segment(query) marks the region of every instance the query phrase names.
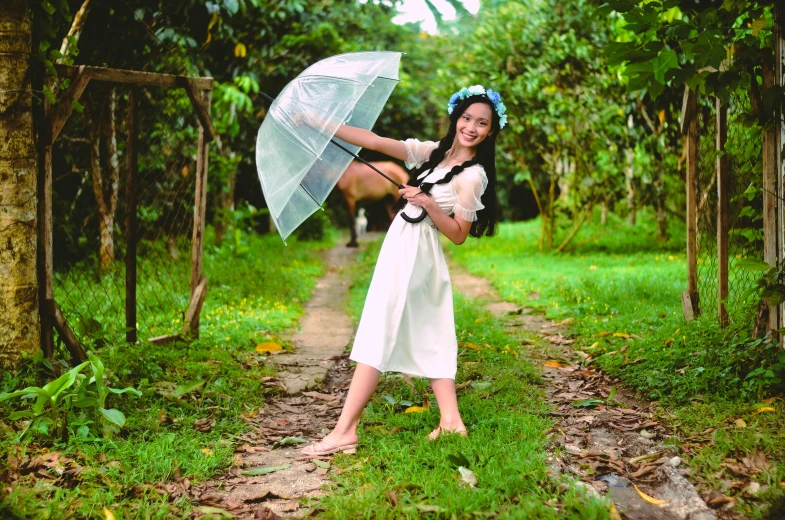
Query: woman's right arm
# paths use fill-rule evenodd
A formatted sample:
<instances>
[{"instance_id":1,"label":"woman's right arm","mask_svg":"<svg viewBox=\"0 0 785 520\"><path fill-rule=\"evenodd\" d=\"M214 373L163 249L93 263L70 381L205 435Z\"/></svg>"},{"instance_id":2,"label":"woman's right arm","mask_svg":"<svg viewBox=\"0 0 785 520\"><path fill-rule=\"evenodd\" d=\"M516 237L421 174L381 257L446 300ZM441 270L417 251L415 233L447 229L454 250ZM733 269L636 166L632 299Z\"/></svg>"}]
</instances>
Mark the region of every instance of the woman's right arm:
<instances>
[{"instance_id":1,"label":"woman's right arm","mask_svg":"<svg viewBox=\"0 0 785 520\"><path fill-rule=\"evenodd\" d=\"M347 142L363 148L380 152L399 160L405 161L409 158L406 146L403 142L392 139L381 137L370 131L363 129L346 125L341 125L335 135L337 137Z\"/></svg>"}]
</instances>

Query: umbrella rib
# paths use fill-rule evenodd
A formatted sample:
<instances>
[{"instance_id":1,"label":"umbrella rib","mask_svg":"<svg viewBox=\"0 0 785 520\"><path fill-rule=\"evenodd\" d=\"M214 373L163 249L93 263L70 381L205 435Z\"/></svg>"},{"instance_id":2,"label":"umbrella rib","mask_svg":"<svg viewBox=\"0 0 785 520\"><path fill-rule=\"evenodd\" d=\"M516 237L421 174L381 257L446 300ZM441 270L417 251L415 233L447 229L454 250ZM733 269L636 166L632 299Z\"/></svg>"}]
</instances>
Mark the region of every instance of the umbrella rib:
<instances>
[{"instance_id":1,"label":"umbrella rib","mask_svg":"<svg viewBox=\"0 0 785 520\"><path fill-rule=\"evenodd\" d=\"M300 185L300 186L319 207L321 208L321 204L308 190L301 182Z\"/></svg>"}]
</instances>

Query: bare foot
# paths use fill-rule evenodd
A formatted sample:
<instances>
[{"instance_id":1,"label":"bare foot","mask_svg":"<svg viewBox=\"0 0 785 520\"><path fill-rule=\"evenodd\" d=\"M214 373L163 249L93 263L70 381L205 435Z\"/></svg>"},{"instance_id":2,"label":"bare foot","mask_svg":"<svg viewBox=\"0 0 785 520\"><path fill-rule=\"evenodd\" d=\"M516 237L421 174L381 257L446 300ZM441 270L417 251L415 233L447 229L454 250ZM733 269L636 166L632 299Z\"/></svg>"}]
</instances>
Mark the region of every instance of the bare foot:
<instances>
[{"instance_id":1,"label":"bare foot","mask_svg":"<svg viewBox=\"0 0 785 520\"><path fill-rule=\"evenodd\" d=\"M449 428L441 426L438 427L429 434L428 438L431 440L437 439L440 435L444 434L453 433L466 437L467 435L467 431L464 425L462 425L453 428Z\"/></svg>"}]
</instances>

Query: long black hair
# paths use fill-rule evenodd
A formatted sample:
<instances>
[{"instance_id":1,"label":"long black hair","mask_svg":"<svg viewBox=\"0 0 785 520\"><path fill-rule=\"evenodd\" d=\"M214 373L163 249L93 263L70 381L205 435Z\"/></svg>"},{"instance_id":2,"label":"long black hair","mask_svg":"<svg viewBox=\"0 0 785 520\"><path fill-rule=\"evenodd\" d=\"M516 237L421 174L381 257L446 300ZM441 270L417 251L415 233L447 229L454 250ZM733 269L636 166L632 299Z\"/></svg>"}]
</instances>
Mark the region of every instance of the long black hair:
<instances>
[{"instance_id":1,"label":"long black hair","mask_svg":"<svg viewBox=\"0 0 785 520\"><path fill-rule=\"evenodd\" d=\"M458 102L450 116L450 124L447 134L440 140L437 148L432 151L427 161L412 172L408 185L418 187L425 193L429 193L432 185L448 183L454 176L459 174L465 169L475 164L480 164L484 168L488 183L486 189L481 198L484 209L477 212L477 220L473 222L470 231L471 236L478 238L484 235L491 236L495 235L498 215L497 179L496 175L495 156L496 139L500 129L499 116L496 112L493 102L485 94L472 96ZM442 179L433 183L423 183L419 176L423 172L432 171L443 161L446 154L453 145L457 131L457 122L469 106L475 103L484 103L490 107L492 112L491 133L477 146L474 158L452 168L450 172ZM395 209L401 209L407 202L401 197L397 203Z\"/></svg>"}]
</instances>

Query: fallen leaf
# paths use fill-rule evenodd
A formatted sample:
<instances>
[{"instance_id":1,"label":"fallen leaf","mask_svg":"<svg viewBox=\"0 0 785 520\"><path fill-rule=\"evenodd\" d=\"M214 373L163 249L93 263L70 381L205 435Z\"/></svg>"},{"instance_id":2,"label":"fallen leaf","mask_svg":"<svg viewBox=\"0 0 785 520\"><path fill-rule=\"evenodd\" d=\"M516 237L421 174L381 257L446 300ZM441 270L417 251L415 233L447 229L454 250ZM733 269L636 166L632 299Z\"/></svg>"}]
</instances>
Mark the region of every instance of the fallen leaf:
<instances>
[{"instance_id":1,"label":"fallen leaf","mask_svg":"<svg viewBox=\"0 0 785 520\"><path fill-rule=\"evenodd\" d=\"M633 484L635 489L641 497L645 501L655 505L661 505L666 503L669 501L665 500L657 499L646 494L641 491L637 486L638 485Z\"/></svg>"},{"instance_id":2,"label":"fallen leaf","mask_svg":"<svg viewBox=\"0 0 785 520\"><path fill-rule=\"evenodd\" d=\"M564 366L563 364L558 362L558 361L549 360L544 363L545 368L546 367L556 368L560 368Z\"/></svg>"},{"instance_id":3,"label":"fallen leaf","mask_svg":"<svg viewBox=\"0 0 785 520\"><path fill-rule=\"evenodd\" d=\"M283 349L281 345L273 342L264 342L256 345L255 350L258 352L277 352Z\"/></svg>"},{"instance_id":4,"label":"fallen leaf","mask_svg":"<svg viewBox=\"0 0 785 520\"><path fill-rule=\"evenodd\" d=\"M622 519L615 505L611 503L609 512L609 516L611 520L622 520Z\"/></svg>"},{"instance_id":5,"label":"fallen leaf","mask_svg":"<svg viewBox=\"0 0 785 520\"><path fill-rule=\"evenodd\" d=\"M596 265L592 265L588 268L591 270L596 270L598 267Z\"/></svg>"},{"instance_id":6,"label":"fallen leaf","mask_svg":"<svg viewBox=\"0 0 785 520\"><path fill-rule=\"evenodd\" d=\"M601 332L596 335L598 337L602 337L609 336L613 333L602 331L604 332Z\"/></svg>"},{"instance_id":7,"label":"fallen leaf","mask_svg":"<svg viewBox=\"0 0 785 520\"><path fill-rule=\"evenodd\" d=\"M103 511L103 512L105 516L105 520L115 520L115 517L113 513L108 508L104 508Z\"/></svg>"},{"instance_id":8,"label":"fallen leaf","mask_svg":"<svg viewBox=\"0 0 785 520\"><path fill-rule=\"evenodd\" d=\"M230 519L235 518L233 514L223 509L215 507L204 506L200 506L195 509L204 516L199 517L214 520L219 520Z\"/></svg>"},{"instance_id":9,"label":"fallen leaf","mask_svg":"<svg viewBox=\"0 0 785 520\"><path fill-rule=\"evenodd\" d=\"M395 491L392 490L387 492L387 496L388 496L394 508L398 506L398 500Z\"/></svg>"},{"instance_id":10,"label":"fallen leaf","mask_svg":"<svg viewBox=\"0 0 785 520\"><path fill-rule=\"evenodd\" d=\"M740 419L736 419L734 422L737 427L743 428L747 426L746 422L743 419L739 418Z\"/></svg>"},{"instance_id":11,"label":"fallen leaf","mask_svg":"<svg viewBox=\"0 0 785 520\"><path fill-rule=\"evenodd\" d=\"M339 399L339 397L332 395L318 392L310 391L308 392L302 392L302 395L304 395L322 400L327 401L333 401Z\"/></svg>"},{"instance_id":12,"label":"fallen leaf","mask_svg":"<svg viewBox=\"0 0 785 520\"><path fill-rule=\"evenodd\" d=\"M204 448L201 450L205 455L209 456L213 456L213 451L208 448Z\"/></svg>"},{"instance_id":13,"label":"fallen leaf","mask_svg":"<svg viewBox=\"0 0 785 520\"><path fill-rule=\"evenodd\" d=\"M481 348L480 346L473 343L468 342L464 342L461 346L476 350L481 350Z\"/></svg>"},{"instance_id":14,"label":"fallen leaf","mask_svg":"<svg viewBox=\"0 0 785 520\"><path fill-rule=\"evenodd\" d=\"M470 470L462 466L461 465L458 469L459 472L463 481L468 484L470 488L475 488L477 483L476 477L474 473Z\"/></svg>"},{"instance_id":15,"label":"fallen leaf","mask_svg":"<svg viewBox=\"0 0 785 520\"><path fill-rule=\"evenodd\" d=\"M618 337L626 339L628 339L630 338L630 334L626 333L618 333L618 332L611 335L614 337Z\"/></svg>"},{"instance_id":16,"label":"fallen leaf","mask_svg":"<svg viewBox=\"0 0 785 520\"><path fill-rule=\"evenodd\" d=\"M282 470L287 469L292 465L287 463L286 465L267 467L256 468L249 470L241 471L241 474L247 476L254 476L272 473L278 471Z\"/></svg>"},{"instance_id":17,"label":"fallen leaf","mask_svg":"<svg viewBox=\"0 0 785 520\"><path fill-rule=\"evenodd\" d=\"M656 438L657 434L649 432L645 429L640 430L640 435L645 438L650 440Z\"/></svg>"},{"instance_id":18,"label":"fallen leaf","mask_svg":"<svg viewBox=\"0 0 785 520\"><path fill-rule=\"evenodd\" d=\"M591 407L598 406L604 404L604 400L595 398L584 399L575 401L571 404L575 407Z\"/></svg>"},{"instance_id":19,"label":"fallen leaf","mask_svg":"<svg viewBox=\"0 0 785 520\"><path fill-rule=\"evenodd\" d=\"M329 462L318 459L313 459L313 463L317 466L324 469L328 469L330 468L330 464Z\"/></svg>"},{"instance_id":20,"label":"fallen leaf","mask_svg":"<svg viewBox=\"0 0 785 520\"><path fill-rule=\"evenodd\" d=\"M729 503L734 503L735 499L731 497L724 496L720 496L711 499L707 501L707 505L713 508L716 508L724 504Z\"/></svg>"},{"instance_id":21,"label":"fallen leaf","mask_svg":"<svg viewBox=\"0 0 785 520\"><path fill-rule=\"evenodd\" d=\"M488 319L486 318L488 317L482 317L475 320L475 323L480 323Z\"/></svg>"},{"instance_id":22,"label":"fallen leaf","mask_svg":"<svg viewBox=\"0 0 785 520\"><path fill-rule=\"evenodd\" d=\"M412 406L405 409L404 413L418 413L425 412L429 409L419 406Z\"/></svg>"},{"instance_id":23,"label":"fallen leaf","mask_svg":"<svg viewBox=\"0 0 785 520\"><path fill-rule=\"evenodd\" d=\"M751 413L750 415L755 415L759 413L768 412L776 412L776 410L772 407L761 407Z\"/></svg>"},{"instance_id":24,"label":"fallen leaf","mask_svg":"<svg viewBox=\"0 0 785 520\"><path fill-rule=\"evenodd\" d=\"M593 349L599 346L599 342L597 341L591 345L585 348L589 349Z\"/></svg>"},{"instance_id":25,"label":"fallen leaf","mask_svg":"<svg viewBox=\"0 0 785 520\"><path fill-rule=\"evenodd\" d=\"M273 444L273 448L290 445L307 443L307 440L299 437L286 437Z\"/></svg>"}]
</instances>

